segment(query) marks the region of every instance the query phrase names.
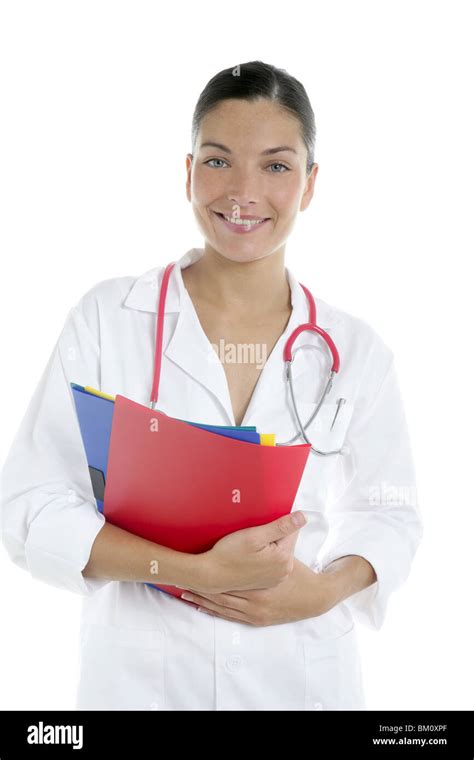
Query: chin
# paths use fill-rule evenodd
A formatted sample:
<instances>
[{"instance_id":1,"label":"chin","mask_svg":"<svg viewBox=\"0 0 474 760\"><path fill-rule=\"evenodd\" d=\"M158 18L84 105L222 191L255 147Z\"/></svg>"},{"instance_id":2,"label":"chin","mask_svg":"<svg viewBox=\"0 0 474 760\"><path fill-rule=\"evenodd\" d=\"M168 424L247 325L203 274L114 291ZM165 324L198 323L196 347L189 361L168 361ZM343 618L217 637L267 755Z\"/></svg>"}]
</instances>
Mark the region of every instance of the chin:
<instances>
[{"instance_id":1,"label":"chin","mask_svg":"<svg viewBox=\"0 0 474 760\"><path fill-rule=\"evenodd\" d=\"M207 241L210 246L221 256L227 260L239 263L245 263L262 259L270 255L269 252L258 250L252 250L250 245L246 251L243 246L240 250L237 245L234 249L234 247L220 245L217 241L215 242Z\"/></svg>"}]
</instances>

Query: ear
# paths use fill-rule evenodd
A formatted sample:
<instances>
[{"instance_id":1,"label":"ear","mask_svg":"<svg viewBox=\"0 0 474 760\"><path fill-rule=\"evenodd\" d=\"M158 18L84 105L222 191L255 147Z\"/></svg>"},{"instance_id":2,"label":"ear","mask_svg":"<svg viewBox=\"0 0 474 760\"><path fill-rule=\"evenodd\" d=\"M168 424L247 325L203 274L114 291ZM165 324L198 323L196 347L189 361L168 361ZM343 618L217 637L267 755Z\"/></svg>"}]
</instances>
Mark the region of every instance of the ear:
<instances>
[{"instance_id":1,"label":"ear","mask_svg":"<svg viewBox=\"0 0 474 760\"><path fill-rule=\"evenodd\" d=\"M314 193L314 188L315 182L319 167L317 163L313 163L311 171L306 180L305 187L301 200L300 207L300 211L304 211L309 205Z\"/></svg>"},{"instance_id":2,"label":"ear","mask_svg":"<svg viewBox=\"0 0 474 760\"><path fill-rule=\"evenodd\" d=\"M191 201L191 178L192 166L193 156L190 152L186 156L186 170L187 174L186 185L186 194L188 201Z\"/></svg>"}]
</instances>

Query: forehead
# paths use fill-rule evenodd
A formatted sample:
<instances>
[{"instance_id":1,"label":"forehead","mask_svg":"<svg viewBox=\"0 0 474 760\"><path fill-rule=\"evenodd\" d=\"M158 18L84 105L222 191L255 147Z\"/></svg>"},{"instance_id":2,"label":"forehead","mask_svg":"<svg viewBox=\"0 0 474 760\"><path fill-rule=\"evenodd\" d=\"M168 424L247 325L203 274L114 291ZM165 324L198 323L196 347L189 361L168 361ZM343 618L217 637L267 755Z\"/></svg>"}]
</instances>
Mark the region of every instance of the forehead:
<instances>
[{"instance_id":1,"label":"forehead","mask_svg":"<svg viewBox=\"0 0 474 760\"><path fill-rule=\"evenodd\" d=\"M286 144L291 145L297 150L301 148L303 144L301 137L299 120L280 105L268 99L261 98L255 101L229 99L222 101L212 108L202 119L197 141L197 147L209 140L225 143L232 149L239 147L245 148L264 149L278 144Z\"/></svg>"}]
</instances>

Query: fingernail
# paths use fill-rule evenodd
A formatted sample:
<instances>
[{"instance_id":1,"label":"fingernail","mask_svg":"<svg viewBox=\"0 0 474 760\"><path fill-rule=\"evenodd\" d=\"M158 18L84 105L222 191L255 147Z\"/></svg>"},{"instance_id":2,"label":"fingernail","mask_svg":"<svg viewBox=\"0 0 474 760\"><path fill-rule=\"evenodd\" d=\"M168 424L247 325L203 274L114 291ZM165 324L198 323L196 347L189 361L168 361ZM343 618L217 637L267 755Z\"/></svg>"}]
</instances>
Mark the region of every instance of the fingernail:
<instances>
[{"instance_id":1,"label":"fingernail","mask_svg":"<svg viewBox=\"0 0 474 760\"><path fill-rule=\"evenodd\" d=\"M304 515L301 511L297 511L299 512L296 512L291 515L291 519L293 523L300 527L306 524L306 519Z\"/></svg>"}]
</instances>

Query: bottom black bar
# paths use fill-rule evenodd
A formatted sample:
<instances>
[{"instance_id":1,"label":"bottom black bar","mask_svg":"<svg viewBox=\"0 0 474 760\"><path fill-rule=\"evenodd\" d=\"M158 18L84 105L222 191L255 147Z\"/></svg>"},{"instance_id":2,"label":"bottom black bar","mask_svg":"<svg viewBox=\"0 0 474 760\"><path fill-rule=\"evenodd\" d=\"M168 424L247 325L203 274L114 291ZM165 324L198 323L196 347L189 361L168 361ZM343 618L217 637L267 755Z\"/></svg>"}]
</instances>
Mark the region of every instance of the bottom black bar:
<instances>
[{"instance_id":1,"label":"bottom black bar","mask_svg":"<svg viewBox=\"0 0 474 760\"><path fill-rule=\"evenodd\" d=\"M322 751L331 752L336 758L353 757L355 752L362 757L425 757L474 758L474 751L472 711L319 711L310 713L270 711L183 711L2 711L0 715L0 760L21 760L25 757L112 757L114 752L121 758L152 753L153 760L171 752L181 755L188 752L203 754L242 752L253 754L257 751L269 752L275 745L281 754L303 752L316 760Z\"/></svg>"}]
</instances>

